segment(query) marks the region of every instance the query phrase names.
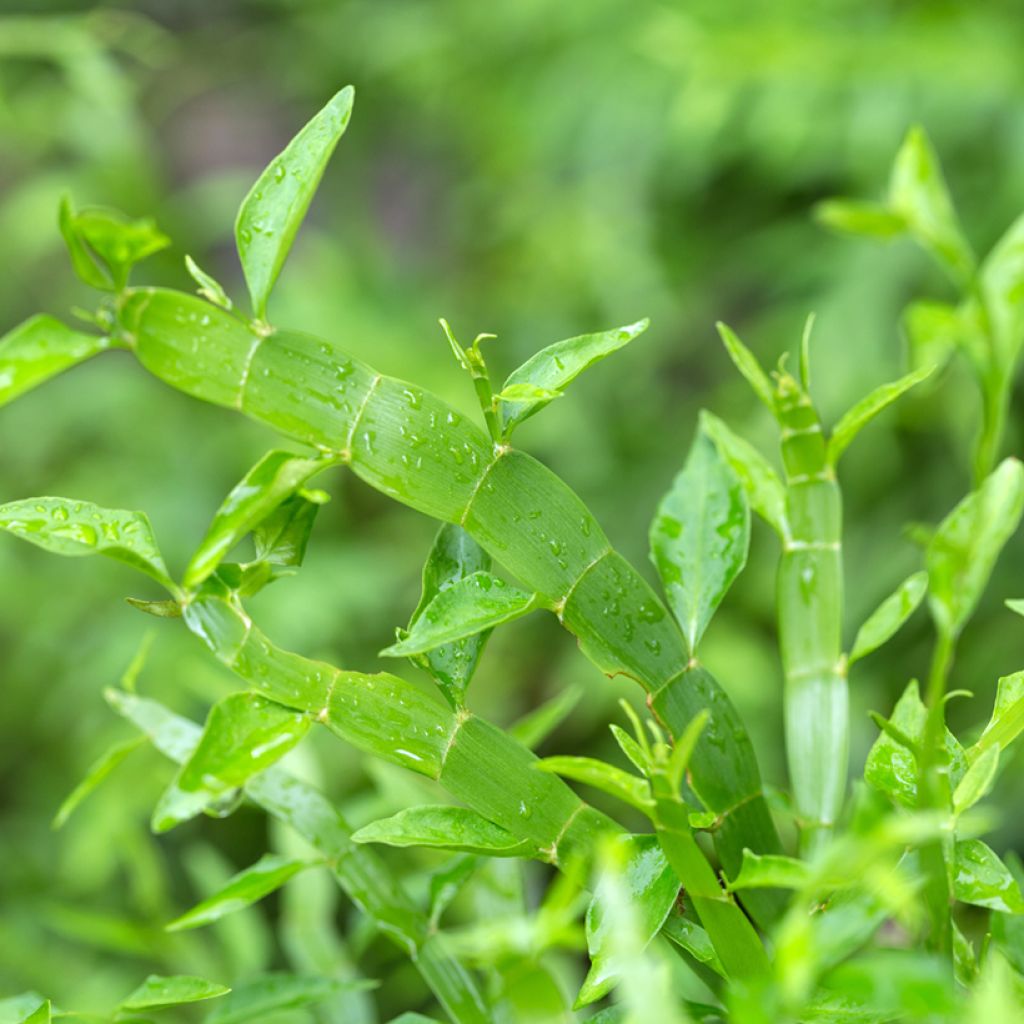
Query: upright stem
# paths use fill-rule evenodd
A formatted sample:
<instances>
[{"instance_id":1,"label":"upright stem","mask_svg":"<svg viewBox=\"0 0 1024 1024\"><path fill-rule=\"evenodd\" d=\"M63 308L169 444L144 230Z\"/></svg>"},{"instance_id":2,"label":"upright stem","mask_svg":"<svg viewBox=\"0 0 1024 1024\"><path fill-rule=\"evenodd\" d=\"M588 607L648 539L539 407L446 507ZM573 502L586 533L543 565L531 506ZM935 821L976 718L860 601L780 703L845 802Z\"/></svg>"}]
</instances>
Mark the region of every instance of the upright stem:
<instances>
[{"instance_id":1,"label":"upright stem","mask_svg":"<svg viewBox=\"0 0 1024 1024\"><path fill-rule=\"evenodd\" d=\"M783 378L777 404L782 433L782 454L786 472L788 534L784 539L778 574L778 604L780 644L785 680L784 712L788 763L798 813L802 821L801 848L806 856L816 852L830 835L842 806L848 773L848 695L845 664L841 652L843 581L841 546L841 495L827 454L820 421L807 395L788 378Z\"/></svg>"}]
</instances>

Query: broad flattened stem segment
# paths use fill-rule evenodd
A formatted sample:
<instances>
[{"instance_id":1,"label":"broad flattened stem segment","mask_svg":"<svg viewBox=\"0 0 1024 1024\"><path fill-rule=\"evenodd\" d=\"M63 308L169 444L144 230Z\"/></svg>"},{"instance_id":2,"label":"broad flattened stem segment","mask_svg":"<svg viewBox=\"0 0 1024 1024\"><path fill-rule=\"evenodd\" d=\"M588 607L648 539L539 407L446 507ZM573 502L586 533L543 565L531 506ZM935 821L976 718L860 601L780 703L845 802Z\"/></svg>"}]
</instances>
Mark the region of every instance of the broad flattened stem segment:
<instances>
[{"instance_id":1,"label":"broad flattened stem segment","mask_svg":"<svg viewBox=\"0 0 1024 1024\"><path fill-rule=\"evenodd\" d=\"M804 825L802 842L805 852L812 852L826 839L840 811L846 787L848 764L848 691L841 651L843 580L841 545L841 496L832 467L828 463L821 423L808 397L791 378L782 377L776 407L782 431L782 456L786 474L788 535L784 539L778 574L778 597L780 644L785 680L785 727L789 767L797 808Z\"/></svg>"}]
</instances>

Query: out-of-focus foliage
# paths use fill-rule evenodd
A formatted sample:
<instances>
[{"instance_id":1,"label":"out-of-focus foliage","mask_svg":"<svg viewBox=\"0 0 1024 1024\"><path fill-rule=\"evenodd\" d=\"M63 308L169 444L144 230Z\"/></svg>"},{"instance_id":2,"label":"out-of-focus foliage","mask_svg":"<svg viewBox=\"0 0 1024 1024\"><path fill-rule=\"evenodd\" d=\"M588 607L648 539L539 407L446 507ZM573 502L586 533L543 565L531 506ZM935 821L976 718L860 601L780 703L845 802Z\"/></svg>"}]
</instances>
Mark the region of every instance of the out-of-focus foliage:
<instances>
[{"instance_id":1,"label":"out-of-focus foliage","mask_svg":"<svg viewBox=\"0 0 1024 1024\"><path fill-rule=\"evenodd\" d=\"M356 84L359 107L273 297L275 322L317 331L383 370L420 381L468 412L475 401L435 322L443 314L461 337L492 330L487 357L501 379L541 347L587 328L652 316L649 333L518 430L516 437L569 479L634 563L644 562L647 521L688 452L699 406L712 407L760 442L772 437L718 346L712 323L728 319L764 358L788 347L813 308L815 393L830 422L869 388L907 368L899 314L910 299L957 300L952 287L905 241L886 247L832 236L810 219L813 203L832 194L880 197L892 156L910 123L924 124L940 154L971 243L984 253L1024 205L1024 26L1014 4L718 2L660 4L349 0L311 3L166 1L134 4L5 3L0 18L0 325L87 301L69 273L55 211L67 191L76 209L111 206L154 219L176 248L153 256L135 277L193 287L177 255L185 250L235 297L244 294L227 215L269 159L343 81ZM49 815L108 744L125 738L99 696L132 659L147 623L119 599L136 578L114 561L87 570L17 544L0 547L0 644L5 713L0 718L0 993L37 988L73 1009L103 1009L149 974L240 978L286 960L295 971L340 971L356 952L391 967L393 950L365 931L353 952L333 947L333 890L316 900L294 898L320 877L305 873L288 882L272 914L290 938L281 951L259 906L198 932L164 933L164 925L272 849L297 852L247 809L223 824L200 819L156 840L144 824L174 772L148 749L129 752L128 784L101 790L53 837ZM0 500L53 492L149 512L174 578L179 578L222 496L266 448L266 433L218 410L183 400L116 354L76 370L0 412ZM414 604L433 525L336 474L301 579L254 599L271 635L338 663L369 668ZM953 506L967 489L975 411L962 369L953 369L924 401L905 400L844 457L848 637L920 562L902 526ZM547 619L531 616L494 634L474 683L474 707L505 723L577 681L588 697L560 728L558 748L613 754L604 728L617 694ZM772 538L756 525L749 568L703 639L702 653L750 723L766 775L782 783L780 671L774 640ZM303 748L304 766L360 825L425 800L420 785L319 736ZM1009 548L959 650L952 681L990 699L996 679L1020 668L1020 632L999 599L1019 594L1020 546ZM851 675L854 761L861 763L874 736L865 709L890 708L928 654L928 626L916 617L890 643L885 677L868 656ZM235 685L178 630L161 630L146 676L175 709L197 716ZM521 879L488 867L490 894L472 909L458 904L459 875L438 879L424 855L421 886L475 918L526 922ZM523 949L560 947L571 916L554 901L539 934L499 954L524 967L522 1001L542 989ZM364 994L328 991L323 1019L368 1020ZM995 785L1004 807L1020 796L1019 772L1004 769ZM416 977L401 972L395 1010L424 996ZM1024 824L1007 820L993 846L1024 848ZM495 958L496 936L465 934L465 949ZM1020 419L1011 418L1004 454L1020 449ZM556 952L550 961L576 982L577 962ZM1004 983L993 966L984 993Z\"/></svg>"}]
</instances>

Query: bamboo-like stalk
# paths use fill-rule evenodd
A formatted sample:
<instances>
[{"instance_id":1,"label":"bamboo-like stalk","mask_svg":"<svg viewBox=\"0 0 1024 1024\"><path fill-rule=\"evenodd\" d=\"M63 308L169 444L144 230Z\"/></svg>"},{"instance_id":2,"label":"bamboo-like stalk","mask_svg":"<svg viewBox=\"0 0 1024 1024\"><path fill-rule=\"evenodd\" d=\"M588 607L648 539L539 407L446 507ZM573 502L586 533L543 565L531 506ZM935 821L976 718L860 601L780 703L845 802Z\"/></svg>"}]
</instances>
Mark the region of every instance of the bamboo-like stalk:
<instances>
[{"instance_id":1,"label":"bamboo-like stalk","mask_svg":"<svg viewBox=\"0 0 1024 1024\"><path fill-rule=\"evenodd\" d=\"M350 899L377 924L381 931L406 952L454 1024L486 1024L491 1018L473 977L445 943L443 936L431 930L426 915L418 908L373 849L351 842L351 829L339 811L317 789L277 768L270 769L246 783L245 794L266 812L290 826L328 859L332 874ZM177 764L187 760L203 732L197 724L173 713L154 701L114 690L110 697L116 708L142 730L158 750Z\"/></svg>"},{"instance_id":2,"label":"bamboo-like stalk","mask_svg":"<svg viewBox=\"0 0 1024 1024\"><path fill-rule=\"evenodd\" d=\"M783 538L777 581L780 647L785 679L784 713L787 754L796 805L802 823L801 842L804 852L813 853L830 834L842 806L848 773L849 719L846 671L842 653L843 575L841 545L841 494L827 452L822 425L808 395L786 374L780 377L776 400L786 481L787 534Z\"/></svg>"},{"instance_id":3,"label":"bamboo-like stalk","mask_svg":"<svg viewBox=\"0 0 1024 1024\"><path fill-rule=\"evenodd\" d=\"M653 591L628 563L615 552L589 510L562 481L530 456L489 440L484 433L438 399L414 385L379 374L318 338L290 331L254 332L249 325L196 297L158 288L124 292L119 311L122 338L158 378L196 397L237 410L288 435L338 457L364 480L393 498L436 518L460 524L497 560L539 594L577 638L583 651L609 676L624 674L638 681L649 693L652 706L672 734L679 735L697 710L708 706L713 719L693 761L692 784L697 796L722 819L715 843L727 872L738 870L744 845L763 853L779 850L749 738L733 706L713 678L703 672L695 687L682 635ZM759 893L748 903L752 913L767 926L780 905L771 893ZM743 816L743 828L732 827L735 816Z\"/></svg>"}]
</instances>

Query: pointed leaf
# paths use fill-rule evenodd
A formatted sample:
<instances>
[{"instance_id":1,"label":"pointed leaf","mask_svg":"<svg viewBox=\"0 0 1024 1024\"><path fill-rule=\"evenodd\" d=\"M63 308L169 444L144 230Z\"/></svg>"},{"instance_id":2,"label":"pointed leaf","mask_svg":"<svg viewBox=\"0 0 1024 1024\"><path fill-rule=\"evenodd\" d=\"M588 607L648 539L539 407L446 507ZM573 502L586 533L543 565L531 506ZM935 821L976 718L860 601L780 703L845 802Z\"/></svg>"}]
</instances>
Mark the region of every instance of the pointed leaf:
<instances>
[{"instance_id":1,"label":"pointed leaf","mask_svg":"<svg viewBox=\"0 0 1024 1024\"><path fill-rule=\"evenodd\" d=\"M741 868L735 879L728 883L727 890L734 891L751 888L782 888L798 890L804 887L812 876L811 869L807 863L798 859L782 855L757 855L749 850L744 850Z\"/></svg>"},{"instance_id":2,"label":"pointed leaf","mask_svg":"<svg viewBox=\"0 0 1024 1024\"><path fill-rule=\"evenodd\" d=\"M201 297L227 311L231 310L234 306L219 282L200 268L191 256L186 254L185 259L186 268L189 274L199 286L198 293Z\"/></svg>"},{"instance_id":3,"label":"pointed leaf","mask_svg":"<svg viewBox=\"0 0 1024 1024\"><path fill-rule=\"evenodd\" d=\"M709 412L702 410L700 421L701 430L707 434L739 479L745 490L751 507L783 538L788 534L788 525L786 521L786 500L784 487L778 475L765 458L750 445L727 427L725 423Z\"/></svg>"},{"instance_id":4,"label":"pointed leaf","mask_svg":"<svg viewBox=\"0 0 1024 1024\"><path fill-rule=\"evenodd\" d=\"M1024 467L1017 459L1005 459L979 487L960 502L938 527L927 549L927 567L929 575L929 601L933 616L940 628L955 637L975 609L1003 547L1016 530L1024 510Z\"/></svg>"},{"instance_id":5,"label":"pointed leaf","mask_svg":"<svg viewBox=\"0 0 1024 1024\"><path fill-rule=\"evenodd\" d=\"M236 693L217 703L211 710L198 745L161 798L153 814L153 830L159 832L165 831L207 809L226 798L250 779L280 759L304 737L311 724L311 718L307 715L274 703L259 695L250 693Z\"/></svg>"},{"instance_id":6,"label":"pointed leaf","mask_svg":"<svg viewBox=\"0 0 1024 1024\"><path fill-rule=\"evenodd\" d=\"M11 502L0 506L0 528L53 553L72 557L100 554L128 564L153 578L173 594L178 590L171 580L155 540L150 522L144 513L103 508L92 503L61 498L40 497Z\"/></svg>"},{"instance_id":7,"label":"pointed leaf","mask_svg":"<svg viewBox=\"0 0 1024 1024\"><path fill-rule=\"evenodd\" d=\"M293 974L282 972L269 972L241 982L223 999L219 1001L205 1020L205 1024L247 1024L281 1012L313 1006L341 992L375 987L376 982L367 980L345 981L320 975Z\"/></svg>"},{"instance_id":8,"label":"pointed leaf","mask_svg":"<svg viewBox=\"0 0 1024 1024\"><path fill-rule=\"evenodd\" d=\"M626 835L613 839L617 849L612 863L605 865L586 915L586 933L591 966L576 1001L576 1009L589 1004L605 995L627 969L634 956L641 954L661 927L671 910L679 890L679 883L654 835ZM622 923L617 908L629 906L631 952L624 958L619 933Z\"/></svg>"},{"instance_id":9,"label":"pointed leaf","mask_svg":"<svg viewBox=\"0 0 1024 1024\"><path fill-rule=\"evenodd\" d=\"M979 275L979 284L984 304L1004 365L1011 365L1024 340L1024 216L1020 216L996 244L983 262Z\"/></svg>"},{"instance_id":10,"label":"pointed leaf","mask_svg":"<svg viewBox=\"0 0 1024 1024\"><path fill-rule=\"evenodd\" d=\"M322 458L304 458L285 451L272 451L263 457L232 490L215 515L206 535L193 555L184 577L185 587L195 589L213 572L233 547L258 524L272 514L312 476L330 463Z\"/></svg>"},{"instance_id":11,"label":"pointed leaf","mask_svg":"<svg viewBox=\"0 0 1024 1024\"><path fill-rule=\"evenodd\" d=\"M36 315L17 326L0 338L0 407L60 373L112 347L111 338L74 330L55 318L45 315Z\"/></svg>"},{"instance_id":12,"label":"pointed leaf","mask_svg":"<svg viewBox=\"0 0 1024 1024\"><path fill-rule=\"evenodd\" d=\"M648 760L643 750L635 739L614 722L608 726L620 748L638 771L645 774L651 769Z\"/></svg>"},{"instance_id":13,"label":"pointed leaf","mask_svg":"<svg viewBox=\"0 0 1024 1024\"><path fill-rule=\"evenodd\" d=\"M414 655L472 636L523 616L537 607L536 596L514 588L499 578L485 572L475 572L437 593L401 640L381 651L379 656L390 657Z\"/></svg>"},{"instance_id":14,"label":"pointed leaf","mask_svg":"<svg viewBox=\"0 0 1024 1024\"><path fill-rule=\"evenodd\" d=\"M263 172L241 205L235 225L236 242L255 317L264 320L267 300L331 156L349 122L354 96L352 87L348 86L336 94L328 103L294 138L285 149Z\"/></svg>"},{"instance_id":15,"label":"pointed leaf","mask_svg":"<svg viewBox=\"0 0 1024 1024\"><path fill-rule=\"evenodd\" d=\"M421 597L408 625L411 631L440 593L476 572L490 570L491 558L461 526L444 523L439 532L423 568ZM415 659L435 680L452 707L462 707L465 692L473 676L490 633L486 630L434 648Z\"/></svg>"},{"instance_id":16,"label":"pointed leaf","mask_svg":"<svg viewBox=\"0 0 1024 1024\"><path fill-rule=\"evenodd\" d=\"M902 234L907 230L906 220L883 203L847 199L830 199L818 203L813 210L816 220L822 225L835 231L853 235L887 240Z\"/></svg>"},{"instance_id":17,"label":"pointed leaf","mask_svg":"<svg viewBox=\"0 0 1024 1024\"><path fill-rule=\"evenodd\" d=\"M179 931L203 926L251 905L278 889L298 873L321 862L285 857L273 854L265 854L259 861L234 875L222 888L167 925L166 931Z\"/></svg>"},{"instance_id":18,"label":"pointed leaf","mask_svg":"<svg viewBox=\"0 0 1024 1024\"><path fill-rule=\"evenodd\" d=\"M1011 872L999 857L982 841L975 839L956 842L955 863L953 875L954 895L958 901L1014 914L1024 914L1024 897Z\"/></svg>"},{"instance_id":19,"label":"pointed leaf","mask_svg":"<svg viewBox=\"0 0 1024 1024\"><path fill-rule=\"evenodd\" d=\"M950 274L957 283L963 284L969 281L974 271L975 261L971 248L964 236L950 198L938 159L925 132L916 126L908 134L895 160L889 190L889 202L891 209L905 220L910 233Z\"/></svg>"},{"instance_id":20,"label":"pointed leaf","mask_svg":"<svg viewBox=\"0 0 1024 1024\"><path fill-rule=\"evenodd\" d=\"M641 811L653 807L649 786L646 781L605 762L588 757L568 756L555 756L542 759L536 763L535 767L596 788L613 796Z\"/></svg>"},{"instance_id":21,"label":"pointed leaf","mask_svg":"<svg viewBox=\"0 0 1024 1024\"><path fill-rule=\"evenodd\" d=\"M828 459L830 464L834 466L861 429L905 392L929 376L933 371L933 366L926 366L913 371L896 381L881 385L859 401L844 414L836 425L828 442Z\"/></svg>"},{"instance_id":22,"label":"pointed leaf","mask_svg":"<svg viewBox=\"0 0 1024 1024\"><path fill-rule=\"evenodd\" d=\"M197 1002L226 995L231 989L200 977L183 975L169 976L150 975L140 986L120 1003L118 1007L119 1011L145 1011Z\"/></svg>"},{"instance_id":23,"label":"pointed leaf","mask_svg":"<svg viewBox=\"0 0 1024 1024\"><path fill-rule=\"evenodd\" d=\"M927 572L920 571L905 579L892 594L887 597L862 625L857 633L849 659L850 665L883 645L896 633L921 603L927 590L928 580Z\"/></svg>"},{"instance_id":24,"label":"pointed leaf","mask_svg":"<svg viewBox=\"0 0 1024 1024\"><path fill-rule=\"evenodd\" d=\"M137 263L169 246L171 242L156 226L151 218L133 220L118 210L91 206L77 212L72 211L69 202L66 198L61 207L60 225L69 249L76 272L88 283L98 287L120 290L126 286L132 267ZM110 284L98 284L99 279L108 279ZM89 269L84 261L89 259L94 269ZM94 272L98 266L99 276Z\"/></svg>"},{"instance_id":25,"label":"pointed leaf","mask_svg":"<svg viewBox=\"0 0 1024 1024\"><path fill-rule=\"evenodd\" d=\"M561 690L557 695L513 723L508 730L509 734L521 744L532 750L541 745L568 717L578 704L584 693L583 687L572 685Z\"/></svg>"},{"instance_id":26,"label":"pointed leaf","mask_svg":"<svg viewBox=\"0 0 1024 1024\"><path fill-rule=\"evenodd\" d=\"M960 815L986 796L994 783L998 768L1000 749L997 743L988 748L973 761L953 793L953 808L955 814Z\"/></svg>"},{"instance_id":27,"label":"pointed leaf","mask_svg":"<svg viewBox=\"0 0 1024 1024\"><path fill-rule=\"evenodd\" d=\"M52 821L52 828L57 829L62 827L81 803L102 784L109 775L124 761L126 757L139 747L143 741L144 737L136 737L112 746L94 761L81 781L61 804Z\"/></svg>"},{"instance_id":28,"label":"pointed leaf","mask_svg":"<svg viewBox=\"0 0 1024 1024\"><path fill-rule=\"evenodd\" d=\"M1024 670L999 679L992 716L981 737L968 753L969 758L973 761L986 751L996 746L1005 750L1024 730Z\"/></svg>"},{"instance_id":29,"label":"pointed leaf","mask_svg":"<svg viewBox=\"0 0 1024 1024\"><path fill-rule=\"evenodd\" d=\"M649 325L649 320L645 320L613 330L580 336L558 342L539 351L511 374L505 382L502 393L510 396L502 401L501 414L504 437L508 437L514 427L540 410L556 395L561 393L580 373L624 346L644 332ZM539 389L551 397L526 396L520 386L526 385Z\"/></svg>"},{"instance_id":30,"label":"pointed leaf","mask_svg":"<svg viewBox=\"0 0 1024 1024\"><path fill-rule=\"evenodd\" d=\"M775 390L769 378L753 354L726 324L719 322L716 326L729 355L734 364L750 385L757 396L774 415L776 411L775 398Z\"/></svg>"},{"instance_id":31,"label":"pointed leaf","mask_svg":"<svg viewBox=\"0 0 1024 1024\"><path fill-rule=\"evenodd\" d=\"M737 477L711 440L704 433L697 433L685 466L660 504L650 530L651 555L664 585L669 604L682 627L692 657L708 623L736 577L745 565L749 546L750 514L745 492Z\"/></svg>"},{"instance_id":32,"label":"pointed leaf","mask_svg":"<svg viewBox=\"0 0 1024 1024\"><path fill-rule=\"evenodd\" d=\"M353 834L353 841L361 843L378 843L397 847L424 846L498 856L530 856L535 852L531 845L474 811L459 807L438 805L408 808L391 817L370 823Z\"/></svg>"},{"instance_id":33,"label":"pointed leaf","mask_svg":"<svg viewBox=\"0 0 1024 1024\"><path fill-rule=\"evenodd\" d=\"M253 527L253 537L257 561L275 566L296 567L302 564L315 520L323 501L323 492L310 492L302 488L301 492L286 500L273 512Z\"/></svg>"}]
</instances>

